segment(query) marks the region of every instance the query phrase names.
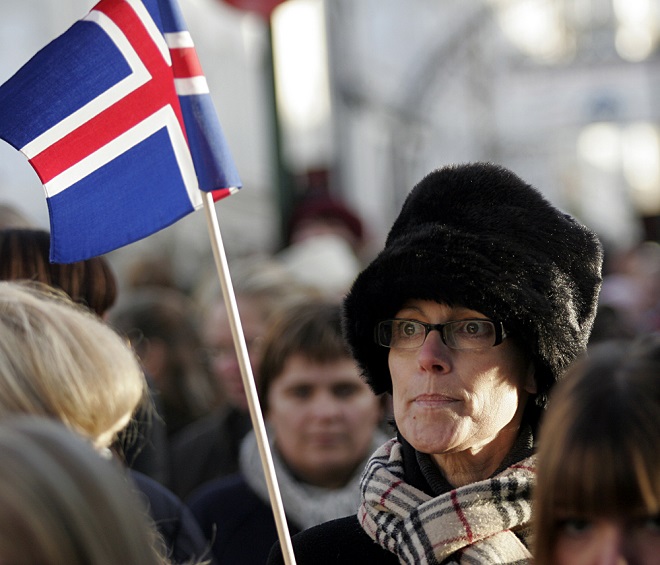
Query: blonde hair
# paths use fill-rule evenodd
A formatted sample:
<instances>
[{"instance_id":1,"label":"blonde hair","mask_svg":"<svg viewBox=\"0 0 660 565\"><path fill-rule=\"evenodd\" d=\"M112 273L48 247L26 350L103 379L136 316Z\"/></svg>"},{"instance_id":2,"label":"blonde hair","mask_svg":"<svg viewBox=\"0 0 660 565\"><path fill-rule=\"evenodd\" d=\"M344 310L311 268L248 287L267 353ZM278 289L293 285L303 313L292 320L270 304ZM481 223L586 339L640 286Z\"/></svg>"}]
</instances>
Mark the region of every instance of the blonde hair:
<instances>
[{"instance_id":1,"label":"blonde hair","mask_svg":"<svg viewBox=\"0 0 660 565\"><path fill-rule=\"evenodd\" d=\"M655 515L660 509L660 335L644 337L633 342L625 341L604 342L590 349L589 354L574 364L553 392L540 431L534 506L534 544L536 565L553 564L554 550L561 522L567 518L626 517L638 514Z\"/></svg>"},{"instance_id":2,"label":"blonde hair","mask_svg":"<svg viewBox=\"0 0 660 565\"><path fill-rule=\"evenodd\" d=\"M147 513L116 462L102 459L87 442L59 423L35 417L22 417L0 423L0 562L10 564L37 565L163 565L167 563L163 546Z\"/></svg>"},{"instance_id":3,"label":"blonde hair","mask_svg":"<svg viewBox=\"0 0 660 565\"><path fill-rule=\"evenodd\" d=\"M32 414L58 420L96 443L134 411L146 394L146 382L137 358L126 342L115 332L92 313L73 303L62 293L58 293L43 285L14 282L0 282L0 420L15 414Z\"/></svg>"}]
</instances>

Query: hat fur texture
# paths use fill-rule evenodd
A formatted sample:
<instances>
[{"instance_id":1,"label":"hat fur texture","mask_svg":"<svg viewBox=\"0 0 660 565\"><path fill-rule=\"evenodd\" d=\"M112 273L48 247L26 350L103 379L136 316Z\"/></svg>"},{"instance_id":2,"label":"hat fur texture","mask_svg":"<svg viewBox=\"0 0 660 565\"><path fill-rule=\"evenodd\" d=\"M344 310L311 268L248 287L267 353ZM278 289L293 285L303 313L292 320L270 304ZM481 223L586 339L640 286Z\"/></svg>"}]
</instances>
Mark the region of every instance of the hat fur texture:
<instances>
[{"instance_id":1,"label":"hat fur texture","mask_svg":"<svg viewBox=\"0 0 660 565\"><path fill-rule=\"evenodd\" d=\"M377 394L393 390L387 360L389 351L375 342L374 333L377 322L394 317L406 300L419 299L466 307L480 312L489 318L501 321L509 333L517 338L535 362L539 404L543 405L550 389L567 367L586 347L595 315L601 282L602 246L594 233L550 204L538 191L507 169L490 163L475 163L445 167L431 172L415 186L408 196L388 235L384 249L357 277L344 302L344 332L365 379Z\"/></svg>"}]
</instances>

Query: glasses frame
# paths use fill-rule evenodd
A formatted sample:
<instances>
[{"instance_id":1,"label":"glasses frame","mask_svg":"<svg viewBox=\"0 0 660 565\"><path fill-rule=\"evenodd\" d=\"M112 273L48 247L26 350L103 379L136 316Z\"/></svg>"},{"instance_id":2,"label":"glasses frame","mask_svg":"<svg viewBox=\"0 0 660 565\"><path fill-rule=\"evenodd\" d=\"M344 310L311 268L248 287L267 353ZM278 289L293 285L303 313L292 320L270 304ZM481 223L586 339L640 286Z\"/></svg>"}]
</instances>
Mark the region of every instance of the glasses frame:
<instances>
[{"instance_id":1,"label":"glasses frame","mask_svg":"<svg viewBox=\"0 0 660 565\"><path fill-rule=\"evenodd\" d=\"M374 331L374 339L377 344L388 349L393 349L412 350L423 346L430 332L436 330L439 334L443 343L452 350L460 350L483 349L481 348L457 348L452 346L447 343L445 332L445 327L457 323L462 323L474 321L477 322L488 322L492 324L495 332L495 342L489 347L494 347L501 344L508 335L501 321L484 318L470 318L458 320L453 320L443 323L433 324L422 322L418 320L403 318L394 318L379 322ZM401 321L415 323L421 325L425 330L425 334L422 343L418 346L408 348L404 347L395 347L382 343L380 339L380 330L383 325Z\"/></svg>"}]
</instances>

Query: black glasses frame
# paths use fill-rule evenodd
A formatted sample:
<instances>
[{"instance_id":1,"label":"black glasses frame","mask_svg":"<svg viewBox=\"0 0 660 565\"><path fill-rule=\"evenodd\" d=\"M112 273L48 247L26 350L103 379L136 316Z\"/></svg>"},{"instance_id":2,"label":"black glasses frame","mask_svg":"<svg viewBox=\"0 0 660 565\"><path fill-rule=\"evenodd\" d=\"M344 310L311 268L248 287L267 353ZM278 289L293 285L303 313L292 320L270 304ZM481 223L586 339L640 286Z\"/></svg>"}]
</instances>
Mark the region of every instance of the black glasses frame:
<instances>
[{"instance_id":1,"label":"black glasses frame","mask_svg":"<svg viewBox=\"0 0 660 565\"><path fill-rule=\"evenodd\" d=\"M385 320L378 323L374 331L374 338L376 343L381 346L391 349L391 345L384 344L381 340L381 329L386 324L390 324L396 321L406 321L413 322L422 326L425 330L424 339L419 347L424 344L430 332L435 330L439 332L442 342L448 347L455 349L447 343L445 332L445 327L452 324L459 323L463 323L472 321L479 322L487 322L492 323L495 331L495 340L491 347L499 345L508 336L502 322L485 318L471 318L459 320L452 320L444 323L432 324L427 323L416 320L401 318L395 318L393 319Z\"/></svg>"}]
</instances>

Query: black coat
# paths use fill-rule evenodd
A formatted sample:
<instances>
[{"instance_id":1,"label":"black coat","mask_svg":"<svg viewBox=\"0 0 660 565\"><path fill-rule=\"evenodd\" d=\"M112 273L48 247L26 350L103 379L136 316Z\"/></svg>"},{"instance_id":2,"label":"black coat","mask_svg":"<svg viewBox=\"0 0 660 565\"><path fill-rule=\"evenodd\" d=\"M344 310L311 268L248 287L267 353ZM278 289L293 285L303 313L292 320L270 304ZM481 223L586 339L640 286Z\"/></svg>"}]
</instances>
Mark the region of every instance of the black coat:
<instances>
[{"instance_id":1,"label":"black coat","mask_svg":"<svg viewBox=\"0 0 660 565\"><path fill-rule=\"evenodd\" d=\"M396 555L386 550L369 537L358 522L357 515L336 519L308 529L296 535L292 539L294 554L297 565L364 565L368 564L389 565L398 565L399 561ZM284 565L284 561L279 542L273 546L267 561L267 565Z\"/></svg>"},{"instance_id":2,"label":"black coat","mask_svg":"<svg viewBox=\"0 0 660 565\"><path fill-rule=\"evenodd\" d=\"M148 476L133 470L128 470L129 474L139 493L143 498L149 512L171 555L171 563L187 563L204 558L205 560L210 558L209 542L204 536L198 524L190 510L182 501L167 489Z\"/></svg>"},{"instance_id":3,"label":"black coat","mask_svg":"<svg viewBox=\"0 0 660 565\"><path fill-rule=\"evenodd\" d=\"M193 492L188 500L189 507L206 536L212 540L212 552L217 562L222 565L264 565L270 549L278 539L274 517L270 505L261 500L247 484L241 474L235 475L212 481ZM291 535L298 533L301 529L289 521L288 527Z\"/></svg>"},{"instance_id":4,"label":"black coat","mask_svg":"<svg viewBox=\"0 0 660 565\"><path fill-rule=\"evenodd\" d=\"M170 457L171 467L169 472L170 480L168 486L175 494L183 499L187 498L193 490L208 482L237 472L240 442L251 427L250 414L230 407L221 407L204 417L190 424L180 431L172 438L170 446Z\"/></svg>"}]
</instances>

